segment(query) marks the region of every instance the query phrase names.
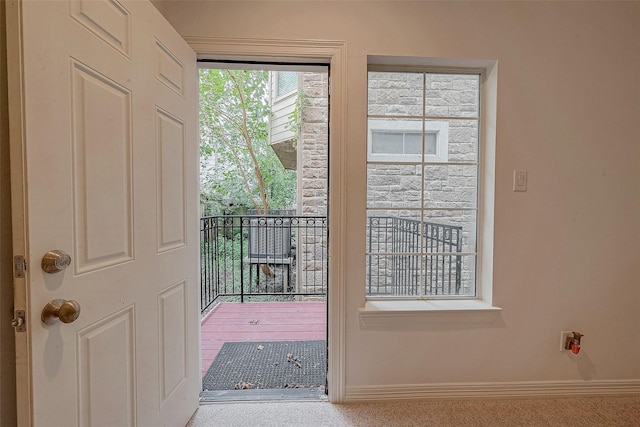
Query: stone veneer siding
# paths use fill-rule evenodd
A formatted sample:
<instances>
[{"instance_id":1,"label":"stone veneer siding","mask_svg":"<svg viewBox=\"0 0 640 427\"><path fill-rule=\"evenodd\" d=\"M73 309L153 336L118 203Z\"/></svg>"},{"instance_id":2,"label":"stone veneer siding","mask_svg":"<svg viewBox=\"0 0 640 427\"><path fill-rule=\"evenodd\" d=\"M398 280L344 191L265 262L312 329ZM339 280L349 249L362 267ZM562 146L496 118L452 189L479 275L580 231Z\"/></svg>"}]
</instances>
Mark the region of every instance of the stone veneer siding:
<instances>
[{"instance_id":1,"label":"stone veneer siding","mask_svg":"<svg viewBox=\"0 0 640 427\"><path fill-rule=\"evenodd\" d=\"M302 176L299 180L299 211L300 215L319 216L327 217L328 195L328 73L302 73L302 80L303 104L302 113L303 123L298 140L299 160L299 172ZM328 269L327 230L325 226L323 233L318 229L305 231L301 227L298 239L298 261L299 265L298 284L300 292L312 291L324 285L326 290L328 280L327 267Z\"/></svg>"}]
</instances>

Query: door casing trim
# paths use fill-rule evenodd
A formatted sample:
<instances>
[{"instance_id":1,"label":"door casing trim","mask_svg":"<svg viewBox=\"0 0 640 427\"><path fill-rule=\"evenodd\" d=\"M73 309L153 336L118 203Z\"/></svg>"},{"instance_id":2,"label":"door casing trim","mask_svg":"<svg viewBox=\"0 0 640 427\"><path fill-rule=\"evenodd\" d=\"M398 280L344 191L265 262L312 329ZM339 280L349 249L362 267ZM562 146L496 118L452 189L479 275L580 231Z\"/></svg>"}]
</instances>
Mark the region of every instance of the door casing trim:
<instances>
[{"instance_id":1,"label":"door casing trim","mask_svg":"<svg viewBox=\"0 0 640 427\"><path fill-rule=\"evenodd\" d=\"M329 258L328 323L328 400L333 403L342 403L345 399L346 389L345 374L346 276L345 272L346 238L345 228L346 222L346 198L345 183L347 95L346 86L347 50L345 41L308 40L289 40L182 36L196 53L199 59L205 59L310 63L326 62L330 66L329 169Z\"/></svg>"}]
</instances>

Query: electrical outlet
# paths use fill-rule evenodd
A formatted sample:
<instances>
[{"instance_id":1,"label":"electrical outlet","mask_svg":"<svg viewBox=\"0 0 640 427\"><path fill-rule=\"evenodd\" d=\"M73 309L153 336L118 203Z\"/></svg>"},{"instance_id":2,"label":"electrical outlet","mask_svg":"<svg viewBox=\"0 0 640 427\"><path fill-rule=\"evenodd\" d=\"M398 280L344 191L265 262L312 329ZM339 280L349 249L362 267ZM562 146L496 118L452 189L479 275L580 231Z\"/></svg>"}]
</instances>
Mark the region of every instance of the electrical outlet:
<instances>
[{"instance_id":1,"label":"electrical outlet","mask_svg":"<svg viewBox=\"0 0 640 427\"><path fill-rule=\"evenodd\" d=\"M570 351L566 349L565 350L565 345L567 337L573 337L573 331L561 331L561 336L560 351Z\"/></svg>"}]
</instances>

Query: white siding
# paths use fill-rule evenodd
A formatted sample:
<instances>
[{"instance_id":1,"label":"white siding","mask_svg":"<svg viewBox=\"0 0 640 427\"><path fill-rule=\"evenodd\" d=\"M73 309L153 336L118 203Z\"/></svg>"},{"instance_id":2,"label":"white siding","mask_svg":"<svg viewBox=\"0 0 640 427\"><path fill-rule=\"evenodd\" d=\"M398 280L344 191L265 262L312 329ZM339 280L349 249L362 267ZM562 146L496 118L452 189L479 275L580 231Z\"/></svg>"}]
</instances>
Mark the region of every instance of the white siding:
<instances>
[{"instance_id":1,"label":"white siding","mask_svg":"<svg viewBox=\"0 0 640 427\"><path fill-rule=\"evenodd\" d=\"M289 117L293 112L295 108L295 104L297 97L297 90L281 97L276 97L277 92L276 87L277 79L274 72L270 72L270 99L272 107L272 115L270 119L269 134L269 140L270 144L286 141L297 137L288 125L290 121Z\"/></svg>"}]
</instances>

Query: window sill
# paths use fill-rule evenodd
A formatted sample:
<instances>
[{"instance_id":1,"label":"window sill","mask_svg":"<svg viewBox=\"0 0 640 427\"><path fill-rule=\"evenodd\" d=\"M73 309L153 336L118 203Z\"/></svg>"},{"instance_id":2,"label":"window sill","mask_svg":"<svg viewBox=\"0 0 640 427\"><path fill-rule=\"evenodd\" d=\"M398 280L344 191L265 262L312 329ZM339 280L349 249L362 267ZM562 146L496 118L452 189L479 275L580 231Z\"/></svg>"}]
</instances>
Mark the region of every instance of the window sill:
<instances>
[{"instance_id":1,"label":"window sill","mask_svg":"<svg viewBox=\"0 0 640 427\"><path fill-rule=\"evenodd\" d=\"M440 324L464 324L493 323L497 318L502 308L493 306L481 300L414 300L410 301L367 301L364 308L359 308L360 323L365 327Z\"/></svg>"}]
</instances>

